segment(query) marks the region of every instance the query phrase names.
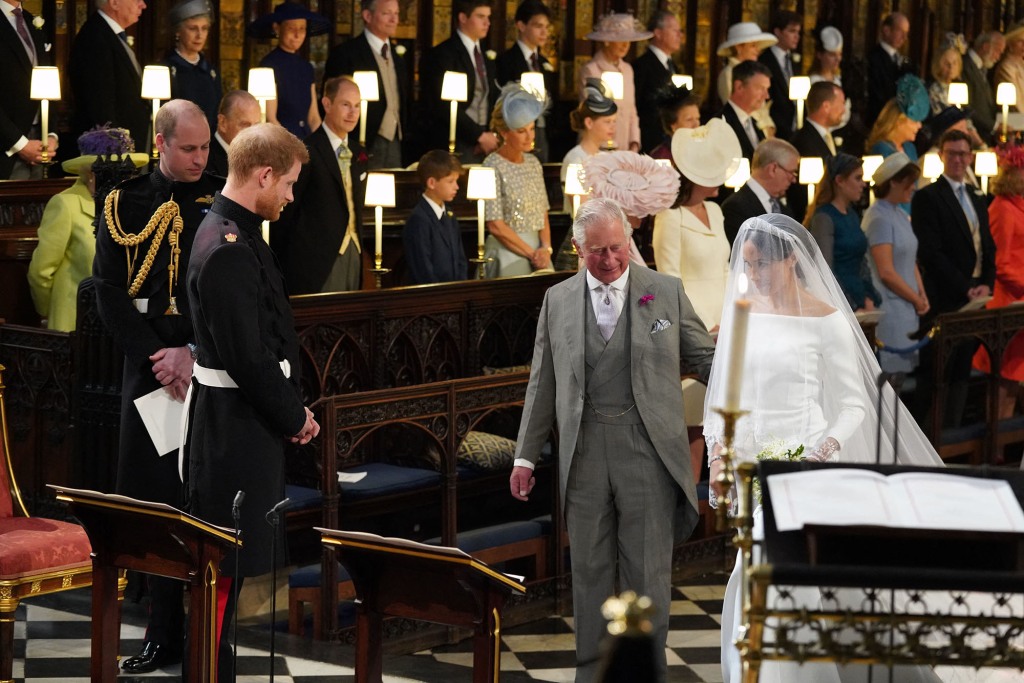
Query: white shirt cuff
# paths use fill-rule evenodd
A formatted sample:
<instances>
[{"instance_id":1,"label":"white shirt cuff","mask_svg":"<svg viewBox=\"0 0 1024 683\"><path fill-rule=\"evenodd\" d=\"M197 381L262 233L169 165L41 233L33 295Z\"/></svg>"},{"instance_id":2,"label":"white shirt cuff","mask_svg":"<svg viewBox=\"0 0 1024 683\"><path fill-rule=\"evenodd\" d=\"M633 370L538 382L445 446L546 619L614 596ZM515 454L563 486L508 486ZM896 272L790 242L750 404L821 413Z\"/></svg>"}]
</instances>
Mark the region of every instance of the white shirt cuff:
<instances>
[{"instance_id":1,"label":"white shirt cuff","mask_svg":"<svg viewBox=\"0 0 1024 683\"><path fill-rule=\"evenodd\" d=\"M12 157L22 150L28 143L28 139L24 135L18 140L5 152L8 157Z\"/></svg>"},{"instance_id":2,"label":"white shirt cuff","mask_svg":"<svg viewBox=\"0 0 1024 683\"><path fill-rule=\"evenodd\" d=\"M516 458L513 463L514 467L525 467L534 470L534 463L526 459L522 458Z\"/></svg>"}]
</instances>

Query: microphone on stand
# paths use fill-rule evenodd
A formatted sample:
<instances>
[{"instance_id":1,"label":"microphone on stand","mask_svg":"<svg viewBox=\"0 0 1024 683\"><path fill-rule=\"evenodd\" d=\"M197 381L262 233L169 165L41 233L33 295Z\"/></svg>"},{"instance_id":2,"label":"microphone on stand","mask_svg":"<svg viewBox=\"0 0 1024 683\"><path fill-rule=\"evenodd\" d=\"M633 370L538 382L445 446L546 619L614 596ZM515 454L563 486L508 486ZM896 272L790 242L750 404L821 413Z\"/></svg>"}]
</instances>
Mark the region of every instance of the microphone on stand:
<instances>
[{"instance_id":1,"label":"microphone on stand","mask_svg":"<svg viewBox=\"0 0 1024 683\"><path fill-rule=\"evenodd\" d=\"M271 591L271 618L270 641L270 670L269 683L274 683L275 630L274 623L276 616L276 596L277 590L276 581L277 569L276 546L280 516L280 512L290 503L290 498L286 497L275 505L265 515L266 520L273 528L271 543L272 576Z\"/></svg>"},{"instance_id":2,"label":"microphone on stand","mask_svg":"<svg viewBox=\"0 0 1024 683\"><path fill-rule=\"evenodd\" d=\"M246 495L243 490L238 490L232 504L232 517L234 521L235 529L234 565L233 590L233 613L232 617L233 637L232 674L233 680L237 675L237 659L238 655L237 634L237 621L239 586L239 552L241 531L240 527L241 507ZM218 641L218 650L220 645Z\"/></svg>"}]
</instances>

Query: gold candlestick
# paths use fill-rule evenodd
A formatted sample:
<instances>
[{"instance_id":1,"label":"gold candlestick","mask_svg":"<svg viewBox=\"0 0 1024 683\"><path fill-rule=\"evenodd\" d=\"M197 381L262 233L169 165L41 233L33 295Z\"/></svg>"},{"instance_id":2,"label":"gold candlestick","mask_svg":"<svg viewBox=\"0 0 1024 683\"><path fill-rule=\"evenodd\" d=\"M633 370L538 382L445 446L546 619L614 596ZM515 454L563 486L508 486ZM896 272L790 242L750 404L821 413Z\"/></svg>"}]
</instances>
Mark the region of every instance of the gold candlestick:
<instances>
[{"instance_id":1,"label":"gold candlestick","mask_svg":"<svg viewBox=\"0 0 1024 683\"><path fill-rule=\"evenodd\" d=\"M494 260L495 259L485 257L484 252L484 244L478 244L477 257L469 260L469 262L477 265L477 279L481 280L486 279L486 264Z\"/></svg>"},{"instance_id":2,"label":"gold candlestick","mask_svg":"<svg viewBox=\"0 0 1024 683\"><path fill-rule=\"evenodd\" d=\"M375 267L370 271L374 274L376 289L382 289L382 277L392 269L382 267L382 253L376 252L374 258Z\"/></svg>"}]
</instances>

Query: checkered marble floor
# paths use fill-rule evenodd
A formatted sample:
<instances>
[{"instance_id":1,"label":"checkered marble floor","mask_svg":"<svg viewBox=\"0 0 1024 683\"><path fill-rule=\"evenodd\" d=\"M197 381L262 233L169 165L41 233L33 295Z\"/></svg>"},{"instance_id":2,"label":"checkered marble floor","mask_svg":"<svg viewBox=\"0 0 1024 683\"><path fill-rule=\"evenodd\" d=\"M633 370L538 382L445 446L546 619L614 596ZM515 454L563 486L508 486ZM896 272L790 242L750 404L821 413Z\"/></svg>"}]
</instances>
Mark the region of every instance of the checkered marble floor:
<instances>
[{"instance_id":1,"label":"checkered marble floor","mask_svg":"<svg viewBox=\"0 0 1024 683\"><path fill-rule=\"evenodd\" d=\"M29 683L86 683L88 679L90 644L89 596L86 590L37 598L20 606L15 627L14 680ZM719 626L725 576L720 574L690 580L674 588L667 653L670 683L722 681L719 660ZM552 617L506 630L502 638L502 682L550 681L555 683L574 680L574 643L571 618ZM274 679L283 683L313 683L326 680L345 682L354 680L351 648L317 642L279 632L275 639ZM471 641L410 655L385 657L385 681L455 682L468 679L472 660ZM269 674L269 636L267 628L245 627L239 629L238 681L266 681ZM143 640L145 619L143 608L126 601L123 615L121 651L125 656L137 653ZM137 678L181 681L178 666L167 670L121 680Z\"/></svg>"}]
</instances>

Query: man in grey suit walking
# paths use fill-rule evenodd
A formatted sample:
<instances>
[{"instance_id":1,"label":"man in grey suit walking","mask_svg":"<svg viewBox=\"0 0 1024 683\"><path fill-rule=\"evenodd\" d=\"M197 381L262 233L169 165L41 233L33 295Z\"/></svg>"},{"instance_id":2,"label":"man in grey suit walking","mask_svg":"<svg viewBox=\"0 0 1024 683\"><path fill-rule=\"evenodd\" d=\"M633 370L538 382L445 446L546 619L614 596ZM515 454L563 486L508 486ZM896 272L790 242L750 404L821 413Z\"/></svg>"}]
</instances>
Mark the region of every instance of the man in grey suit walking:
<instances>
[{"instance_id":1,"label":"man in grey suit walking","mask_svg":"<svg viewBox=\"0 0 1024 683\"><path fill-rule=\"evenodd\" d=\"M688 537L697 520L696 492L688 457L680 373L685 368L707 381L712 361L714 345L677 279L629 264L630 226L619 205L610 199L593 199L582 206L573 225L573 241L587 268L547 292L539 319L532 369L509 487L514 498L526 500L534 485L533 467L555 421L559 430L559 482L571 546L578 683L594 678L604 624L600 609L605 599L616 592L616 567L619 591L629 589L650 597L657 611L652 621L656 661L664 679L671 586L671 560L674 541Z\"/></svg>"}]
</instances>

